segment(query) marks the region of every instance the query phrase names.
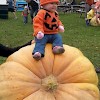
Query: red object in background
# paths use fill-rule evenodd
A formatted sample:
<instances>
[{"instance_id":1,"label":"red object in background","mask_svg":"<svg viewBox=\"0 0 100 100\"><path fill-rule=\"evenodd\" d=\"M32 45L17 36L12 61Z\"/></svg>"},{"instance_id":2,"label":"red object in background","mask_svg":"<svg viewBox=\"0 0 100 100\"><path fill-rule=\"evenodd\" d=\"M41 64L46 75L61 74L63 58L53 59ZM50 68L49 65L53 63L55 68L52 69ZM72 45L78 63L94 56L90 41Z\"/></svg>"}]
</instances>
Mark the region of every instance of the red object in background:
<instances>
[{"instance_id":1,"label":"red object in background","mask_svg":"<svg viewBox=\"0 0 100 100\"><path fill-rule=\"evenodd\" d=\"M86 0L86 3L90 5L94 4L94 0Z\"/></svg>"}]
</instances>

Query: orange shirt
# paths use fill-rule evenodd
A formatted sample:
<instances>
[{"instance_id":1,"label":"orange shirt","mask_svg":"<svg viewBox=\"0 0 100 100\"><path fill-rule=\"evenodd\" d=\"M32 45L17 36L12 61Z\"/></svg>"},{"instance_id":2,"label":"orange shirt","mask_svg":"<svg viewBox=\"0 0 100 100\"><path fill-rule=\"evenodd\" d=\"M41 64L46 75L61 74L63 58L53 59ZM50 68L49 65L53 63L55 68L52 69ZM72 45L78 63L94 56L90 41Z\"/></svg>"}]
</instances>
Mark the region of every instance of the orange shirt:
<instances>
[{"instance_id":1,"label":"orange shirt","mask_svg":"<svg viewBox=\"0 0 100 100\"><path fill-rule=\"evenodd\" d=\"M43 9L42 8L34 18L33 21L33 27L34 31L33 35L36 36L39 31L43 32L45 34L57 34L58 32L58 26L61 25L63 26L62 22L59 20L59 17L57 12L50 12L46 10Z\"/></svg>"}]
</instances>

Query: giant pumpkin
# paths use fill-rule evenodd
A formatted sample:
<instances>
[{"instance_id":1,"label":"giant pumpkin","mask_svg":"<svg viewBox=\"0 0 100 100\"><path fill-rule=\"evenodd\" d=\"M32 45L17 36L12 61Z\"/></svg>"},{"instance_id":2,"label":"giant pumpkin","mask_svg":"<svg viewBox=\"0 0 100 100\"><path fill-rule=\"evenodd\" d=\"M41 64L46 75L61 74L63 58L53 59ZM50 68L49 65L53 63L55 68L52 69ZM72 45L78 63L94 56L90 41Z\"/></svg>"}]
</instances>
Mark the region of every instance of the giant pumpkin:
<instances>
[{"instance_id":1,"label":"giant pumpkin","mask_svg":"<svg viewBox=\"0 0 100 100\"><path fill-rule=\"evenodd\" d=\"M68 46L69 45L64 45L65 51L63 54L58 55L54 55L52 52L52 46L51 44L47 44L45 50L45 57L38 61L32 58L32 53L31 55L34 45L35 44L28 46L21 49L10 56L8 58L6 62L0 66L0 100L99 100L99 89L97 88L98 82L98 78L93 65L82 53L81 51L74 47Z\"/></svg>"}]
</instances>

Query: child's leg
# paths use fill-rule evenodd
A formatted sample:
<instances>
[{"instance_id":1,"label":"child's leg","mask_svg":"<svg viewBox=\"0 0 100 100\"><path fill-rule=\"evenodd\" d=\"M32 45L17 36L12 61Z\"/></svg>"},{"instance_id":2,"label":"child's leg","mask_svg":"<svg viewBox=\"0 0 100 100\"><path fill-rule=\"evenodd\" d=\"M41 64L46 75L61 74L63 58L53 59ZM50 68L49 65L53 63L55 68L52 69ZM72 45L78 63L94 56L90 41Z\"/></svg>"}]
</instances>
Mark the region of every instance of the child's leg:
<instances>
[{"instance_id":1,"label":"child's leg","mask_svg":"<svg viewBox=\"0 0 100 100\"><path fill-rule=\"evenodd\" d=\"M54 39L53 44L53 53L56 54L60 54L65 52L63 51L65 51L63 47L62 38L60 34L54 34L53 39Z\"/></svg>"},{"instance_id":2,"label":"child's leg","mask_svg":"<svg viewBox=\"0 0 100 100\"><path fill-rule=\"evenodd\" d=\"M26 17L24 15L23 19L25 25L26 23Z\"/></svg>"},{"instance_id":3,"label":"child's leg","mask_svg":"<svg viewBox=\"0 0 100 100\"><path fill-rule=\"evenodd\" d=\"M26 23L28 23L28 15L26 18Z\"/></svg>"},{"instance_id":4,"label":"child's leg","mask_svg":"<svg viewBox=\"0 0 100 100\"><path fill-rule=\"evenodd\" d=\"M27 17L25 17L25 21L27 24Z\"/></svg>"},{"instance_id":5,"label":"child's leg","mask_svg":"<svg viewBox=\"0 0 100 100\"><path fill-rule=\"evenodd\" d=\"M45 36L41 39L39 39L35 38L35 43L36 41L35 47L32 53L34 59L35 58L36 60L40 60L42 56L43 57L44 57L45 47L45 46L47 42L46 36Z\"/></svg>"}]
</instances>

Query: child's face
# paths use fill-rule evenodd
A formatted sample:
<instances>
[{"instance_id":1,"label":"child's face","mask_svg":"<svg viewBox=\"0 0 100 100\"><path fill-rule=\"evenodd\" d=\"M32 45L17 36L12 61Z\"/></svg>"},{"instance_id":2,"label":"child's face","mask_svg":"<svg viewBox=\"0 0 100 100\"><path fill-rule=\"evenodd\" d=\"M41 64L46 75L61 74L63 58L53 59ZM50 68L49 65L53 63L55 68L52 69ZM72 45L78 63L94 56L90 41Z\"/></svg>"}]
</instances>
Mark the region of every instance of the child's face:
<instances>
[{"instance_id":1,"label":"child's face","mask_svg":"<svg viewBox=\"0 0 100 100\"><path fill-rule=\"evenodd\" d=\"M55 12L57 9L57 3L49 3L44 5L43 4L43 8L51 12Z\"/></svg>"}]
</instances>

